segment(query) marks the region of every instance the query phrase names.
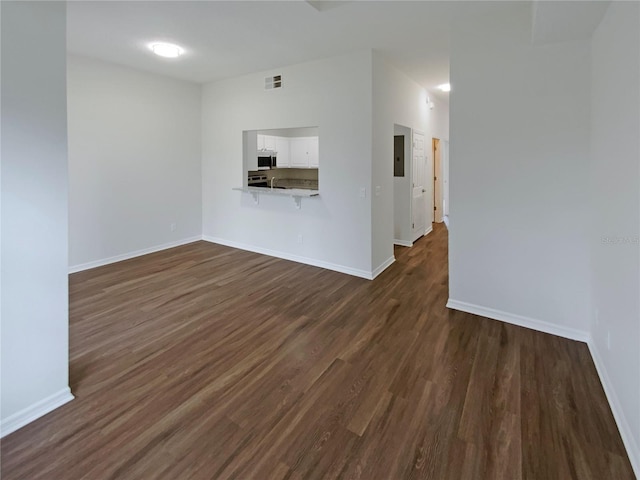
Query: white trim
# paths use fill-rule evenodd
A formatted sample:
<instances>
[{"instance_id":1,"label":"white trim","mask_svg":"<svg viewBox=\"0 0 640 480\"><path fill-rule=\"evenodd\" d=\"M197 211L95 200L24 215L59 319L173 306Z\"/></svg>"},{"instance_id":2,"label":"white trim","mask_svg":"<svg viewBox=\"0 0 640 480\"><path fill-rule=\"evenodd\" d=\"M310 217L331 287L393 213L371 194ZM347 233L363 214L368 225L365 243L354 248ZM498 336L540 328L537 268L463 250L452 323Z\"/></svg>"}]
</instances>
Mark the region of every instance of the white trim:
<instances>
[{"instance_id":1,"label":"white trim","mask_svg":"<svg viewBox=\"0 0 640 480\"><path fill-rule=\"evenodd\" d=\"M449 298L446 306L449 308L489 318L547 333L578 341L586 342L590 339L588 332L555 324L545 321L531 318L498 310L486 307L455 300Z\"/></svg>"},{"instance_id":2,"label":"white trim","mask_svg":"<svg viewBox=\"0 0 640 480\"><path fill-rule=\"evenodd\" d=\"M0 437L3 437L21 428L31 422L45 415L74 399L69 387L65 388L54 394L41 400L22 410L15 413L2 421L0 425Z\"/></svg>"},{"instance_id":3,"label":"white trim","mask_svg":"<svg viewBox=\"0 0 640 480\"><path fill-rule=\"evenodd\" d=\"M422 237L426 236L432 232L433 230L433 226L430 222L429 225L429 226L424 228L426 229L421 233L418 231L412 233L418 233L418 236L415 238L414 243L421 239Z\"/></svg>"},{"instance_id":4,"label":"white trim","mask_svg":"<svg viewBox=\"0 0 640 480\"><path fill-rule=\"evenodd\" d=\"M202 240L202 236L198 235L198 236L191 237L151 247L99 260L76 265L69 267L69 274L74 273L102 266L126 260L140 256L187 244Z\"/></svg>"},{"instance_id":5,"label":"white trim","mask_svg":"<svg viewBox=\"0 0 640 480\"><path fill-rule=\"evenodd\" d=\"M327 269L370 280L374 279L373 278L372 272L310 258L291 254L284 252L277 251L220 238L204 235L202 239L209 242L265 255Z\"/></svg>"},{"instance_id":6,"label":"white trim","mask_svg":"<svg viewBox=\"0 0 640 480\"><path fill-rule=\"evenodd\" d=\"M373 270L372 275L372 279L374 279L395 262L395 258L396 257L392 256L389 258L375 269Z\"/></svg>"},{"instance_id":7,"label":"white trim","mask_svg":"<svg viewBox=\"0 0 640 480\"><path fill-rule=\"evenodd\" d=\"M393 243L396 245L407 247L412 247L413 245L413 243L409 241L394 239Z\"/></svg>"},{"instance_id":8,"label":"white trim","mask_svg":"<svg viewBox=\"0 0 640 480\"><path fill-rule=\"evenodd\" d=\"M447 215L443 216L443 221L447 228L448 230L449 228L449 217L450 216Z\"/></svg>"},{"instance_id":9,"label":"white trim","mask_svg":"<svg viewBox=\"0 0 640 480\"><path fill-rule=\"evenodd\" d=\"M640 451L639 447L636 443L630 425L626 419L615 390L609 377L603 361L593 340L590 338L587 342L589 349L606 396L628 455L631 464L637 478L640 478Z\"/></svg>"}]
</instances>

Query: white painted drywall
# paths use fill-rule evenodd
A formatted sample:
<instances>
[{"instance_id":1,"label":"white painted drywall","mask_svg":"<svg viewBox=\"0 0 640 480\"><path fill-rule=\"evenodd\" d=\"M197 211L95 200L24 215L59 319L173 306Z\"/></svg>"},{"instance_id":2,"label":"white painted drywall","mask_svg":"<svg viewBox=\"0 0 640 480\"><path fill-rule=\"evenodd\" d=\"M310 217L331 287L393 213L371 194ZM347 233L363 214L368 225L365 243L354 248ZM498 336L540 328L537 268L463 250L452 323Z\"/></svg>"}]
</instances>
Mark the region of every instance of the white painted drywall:
<instances>
[{"instance_id":1,"label":"white painted drywall","mask_svg":"<svg viewBox=\"0 0 640 480\"><path fill-rule=\"evenodd\" d=\"M450 160L450 225L449 236L450 300L490 309L510 318L526 318L528 323L579 338L587 336L589 307L588 174L590 116L590 42L586 40L541 46L531 45L529 5L513 3L503 14L456 23L451 37Z\"/></svg>"},{"instance_id":2,"label":"white painted drywall","mask_svg":"<svg viewBox=\"0 0 640 480\"><path fill-rule=\"evenodd\" d=\"M290 66L273 71L254 74L208 84L203 87L202 155L203 231L205 238L247 248L314 263L322 262L326 267L352 271L363 276L371 273L371 83L372 55L370 50L338 57ZM319 177L320 197L302 199L301 209L296 209L294 201L288 197L262 195L257 206L250 194L231 190L244 184L242 131L318 126L320 159ZM264 91L264 76L282 74L284 87L279 90ZM365 198L360 197L361 188L365 188Z\"/></svg>"},{"instance_id":3,"label":"white painted drywall","mask_svg":"<svg viewBox=\"0 0 640 480\"><path fill-rule=\"evenodd\" d=\"M593 312L591 326L592 348L601 362L603 382L613 395L612 408L618 417L618 422L637 473L640 474L640 248L638 241L640 233L640 8L637 2L613 2L592 38L591 95L592 112L591 133L591 198L592 215L590 232L592 277ZM610 349L606 344L610 335Z\"/></svg>"},{"instance_id":4,"label":"white painted drywall","mask_svg":"<svg viewBox=\"0 0 640 480\"><path fill-rule=\"evenodd\" d=\"M88 58L68 56L69 198L70 266L75 269L94 265L112 257L125 256L130 253L201 236L201 85L151 74ZM175 231L171 231L171 223L176 223Z\"/></svg>"},{"instance_id":5,"label":"white painted drywall","mask_svg":"<svg viewBox=\"0 0 640 480\"><path fill-rule=\"evenodd\" d=\"M372 262L375 268L393 257L393 240L412 241L411 234L410 215L401 217L407 224L397 228L394 224L395 187L401 187L393 176L393 147L394 123L424 132L428 143L430 138L432 118L426 102L427 94L422 87L391 65L379 53L374 53L373 60L373 121L372 182L371 187L374 192L377 185L381 187L380 196L372 196ZM433 210L433 186L424 180L427 190L425 201L427 212L427 225L430 226L429 209ZM432 171L432 156L427 149L427 172ZM404 236L408 230L409 234L406 238L394 238L397 231ZM409 175L411 171L411 160L405 173ZM410 189L407 193L410 203Z\"/></svg>"},{"instance_id":6,"label":"white painted drywall","mask_svg":"<svg viewBox=\"0 0 640 480\"><path fill-rule=\"evenodd\" d=\"M449 139L449 104L437 98L431 94L428 95L432 104L433 102L433 108L429 110L429 123L432 137L448 141Z\"/></svg>"},{"instance_id":7,"label":"white painted drywall","mask_svg":"<svg viewBox=\"0 0 640 480\"><path fill-rule=\"evenodd\" d=\"M1 2L2 70L1 99L2 134L1 153L2 256L1 269L2 284L1 301L1 409L3 434L51 408L42 401L55 396L64 401L71 399L68 387L68 246L67 215L68 205L66 91L66 7L64 2Z\"/></svg>"}]
</instances>

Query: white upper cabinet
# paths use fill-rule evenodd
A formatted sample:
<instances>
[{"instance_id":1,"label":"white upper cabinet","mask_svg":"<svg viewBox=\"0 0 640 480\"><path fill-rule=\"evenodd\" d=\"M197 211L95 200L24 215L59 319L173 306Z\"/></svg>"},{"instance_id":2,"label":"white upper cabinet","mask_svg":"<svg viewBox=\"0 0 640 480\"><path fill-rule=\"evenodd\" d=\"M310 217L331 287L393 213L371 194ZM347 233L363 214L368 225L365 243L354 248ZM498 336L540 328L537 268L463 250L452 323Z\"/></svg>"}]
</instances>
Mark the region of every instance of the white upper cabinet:
<instances>
[{"instance_id":1,"label":"white upper cabinet","mask_svg":"<svg viewBox=\"0 0 640 480\"><path fill-rule=\"evenodd\" d=\"M306 168L318 168L319 164L319 147L318 137L295 137L290 139L290 163L291 167Z\"/></svg>"},{"instance_id":2,"label":"white upper cabinet","mask_svg":"<svg viewBox=\"0 0 640 480\"><path fill-rule=\"evenodd\" d=\"M266 150L270 150L275 151L276 149L276 138L275 136L265 135L264 138L264 147Z\"/></svg>"},{"instance_id":3,"label":"white upper cabinet","mask_svg":"<svg viewBox=\"0 0 640 480\"><path fill-rule=\"evenodd\" d=\"M247 150L245 144L245 152L250 151L258 152L266 150L276 151L277 167L284 168L290 167L295 168L319 168L319 140L317 136L299 137L289 137L259 134L257 133L255 151L253 146ZM251 158L249 164L252 170L257 159ZM255 157L255 154L250 157Z\"/></svg>"},{"instance_id":4,"label":"white upper cabinet","mask_svg":"<svg viewBox=\"0 0 640 480\"><path fill-rule=\"evenodd\" d=\"M307 144L308 144L306 137L297 137L290 139L290 163L292 167L307 168L309 167L308 152Z\"/></svg>"},{"instance_id":5,"label":"white upper cabinet","mask_svg":"<svg viewBox=\"0 0 640 480\"><path fill-rule=\"evenodd\" d=\"M257 137L257 151L266 150L276 150L276 137L268 135L258 134Z\"/></svg>"},{"instance_id":6,"label":"white upper cabinet","mask_svg":"<svg viewBox=\"0 0 640 480\"><path fill-rule=\"evenodd\" d=\"M309 168L319 168L319 144L318 137L309 137L308 147L309 163Z\"/></svg>"},{"instance_id":7,"label":"white upper cabinet","mask_svg":"<svg viewBox=\"0 0 640 480\"><path fill-rule=\"evenodd\" d=\"M282 168L290 166L290 145L289 138L285 137L275 137L275 151L277 152L276 163L277 161L277 166Z\"/></svg>"}]
</instances>

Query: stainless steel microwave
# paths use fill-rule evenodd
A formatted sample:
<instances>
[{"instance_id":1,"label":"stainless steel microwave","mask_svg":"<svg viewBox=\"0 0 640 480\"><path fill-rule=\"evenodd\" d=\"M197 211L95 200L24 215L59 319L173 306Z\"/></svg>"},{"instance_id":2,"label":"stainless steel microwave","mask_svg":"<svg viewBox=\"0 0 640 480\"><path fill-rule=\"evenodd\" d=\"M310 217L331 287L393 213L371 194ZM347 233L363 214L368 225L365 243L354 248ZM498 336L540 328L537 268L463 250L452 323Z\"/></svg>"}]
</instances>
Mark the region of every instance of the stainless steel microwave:
<instances>
[{"instance_id":1,"label":"stainless steel microwave","mask_svg":"<svg viewBox=\"0 0 640 480\"><path fill-rule=\"evenodd\" d=\"M267 170L276 167L276 153L272 151L262 151L258 153L258 170Z\"/></svg>"}]
</instances>

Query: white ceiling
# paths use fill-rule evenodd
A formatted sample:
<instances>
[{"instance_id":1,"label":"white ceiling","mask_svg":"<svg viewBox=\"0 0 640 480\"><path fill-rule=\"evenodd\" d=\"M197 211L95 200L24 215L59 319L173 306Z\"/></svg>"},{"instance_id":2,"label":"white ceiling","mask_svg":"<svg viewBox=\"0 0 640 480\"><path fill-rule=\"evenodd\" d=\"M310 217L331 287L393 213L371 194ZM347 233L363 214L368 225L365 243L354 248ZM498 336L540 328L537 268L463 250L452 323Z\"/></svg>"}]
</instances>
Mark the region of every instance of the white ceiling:
<instances>
[{"instance_id":1,"label":"white ceiling","mask_svg":"<svg viewBox=\"0 0 640 480\"><path fill-rule=\"evenodd\" d=\"M561 1L353 1L330 1L316 0L264 1L68 1L68 50L72 53L92 57L194 82L207 82L280 67L368 48L376 49L401 70L435 95L448 101L448 95L434 89L449 80L449 33L452 22L465 15L474 18L525 9L532 15L532 40L538 43L588 37L599 22L609 2ZM186 54L177 59L163 59L152 54L148 48L151 41L166 41L176 43L185 48Z\"/></svg>"},{"instance_id":2,"label":"white ceiling","mask_svg":"<svg viewBox=\"0 0 640 480\"><path fill-rule=\"evenodd\" d=\"M449 80L449 26L454 19L463 15L489 15L497 9L513 8L513 2L497 2L351 1L325 2L317 1L226 1L68 2L68 49L71 53L88 56L194 82L206 82L279 67L367 48L377 49L391 62L427 89L446 99L448 94L434 92L435 87ZM186 49L186 54L178 59L163 59L152 54L146 46L152 41L167 41L177 43ZM517 8L530 8L529 2L517 2Z\"/></svg>"},{"instance_id":3,"label":"white ceiling","mask_svg":"<svg viewBox=\"0 0 640 480\"><path fill-rule=\"evenodd\" d=\"M609 1L536 1L533 6L533 16L532 39L535 44L544 44L589 38L602 19L610 3Z\"/></svg>"}]
</instances>

